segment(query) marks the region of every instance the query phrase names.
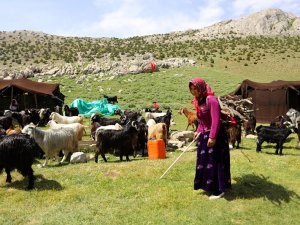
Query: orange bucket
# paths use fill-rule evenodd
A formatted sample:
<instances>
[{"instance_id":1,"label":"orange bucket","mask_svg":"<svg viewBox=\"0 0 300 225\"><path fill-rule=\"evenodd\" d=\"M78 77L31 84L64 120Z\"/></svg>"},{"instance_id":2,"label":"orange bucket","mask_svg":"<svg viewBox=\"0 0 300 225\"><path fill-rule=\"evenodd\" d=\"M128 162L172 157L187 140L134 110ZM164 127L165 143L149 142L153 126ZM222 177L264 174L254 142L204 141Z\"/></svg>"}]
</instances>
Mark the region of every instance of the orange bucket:
<instances>
[{"instance_id":1,"label":"orange bucket","mask_svg":"<svg viewBox=\"0 0 300 225\"><path fill-rule=\"evenodd\" d=\"M148 150L148 157L150 160L157 159L165 159L166 157L166 153L165 144L163 140L164 139L158 139L156 140L148 140L147 144Z\"/></svg>"}]
</instances>

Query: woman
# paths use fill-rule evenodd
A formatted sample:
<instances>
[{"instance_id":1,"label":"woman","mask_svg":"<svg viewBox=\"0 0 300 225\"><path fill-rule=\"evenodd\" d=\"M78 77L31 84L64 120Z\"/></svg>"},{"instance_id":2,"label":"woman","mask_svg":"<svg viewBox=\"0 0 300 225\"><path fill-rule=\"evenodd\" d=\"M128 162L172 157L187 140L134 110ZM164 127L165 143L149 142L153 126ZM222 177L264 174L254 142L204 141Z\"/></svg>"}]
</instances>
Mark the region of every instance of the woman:
<instances>
[{"instance_id":1,"label":"woman","mask_svg":"<svg viewBox=\"0 0 300 225\"><path fill-rule=\"evenodd\" d=\"M196 132L195 133L195 139L198 135L197 159L196 162L196 172L194 182L194 190L202 189L206 191L211 195L208 199L217 199L224 196L225 189L231 187L230 166L229 146L226 131L221 125L220 114L220 107L217 99L210 88L202 78L193 78L189 83L189 87L191 94L195 97L192 102L196 108L199 124Z\"/></svg>"}]
</instances>

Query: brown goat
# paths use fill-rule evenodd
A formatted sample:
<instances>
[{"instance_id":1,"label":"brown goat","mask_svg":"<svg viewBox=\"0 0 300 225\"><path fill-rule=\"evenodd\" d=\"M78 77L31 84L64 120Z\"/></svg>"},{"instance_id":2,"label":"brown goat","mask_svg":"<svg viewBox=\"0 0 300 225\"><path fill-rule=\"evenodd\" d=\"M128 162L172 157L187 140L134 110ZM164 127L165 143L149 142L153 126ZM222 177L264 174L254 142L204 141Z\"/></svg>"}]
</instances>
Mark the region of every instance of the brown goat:
<instances>
[{"instance_id":1,"label":"brown goat","mask_svg":"<svg viewBox=\"0 0 300 225\"><path fill-rule=\"evenodd\" d=\"M196 113L188 110L187 108L182 108L177 112L182 115L183 114L187 117L188 121L188 126L187 124L186 130L188 130L188 127L191 126L192 126L193 129L196 130L198 125L198 121Z\"/></svg>"},{"instance_id":2,"label":"brown goat","mask_svg":"<svg viewBox=\"0 0 300 225\"><path fill-rule=\"evenodd\" d=\"M163 139L166 147L167 145L167 127L165 123L158 123L148 128L148 140L152 140Z\"/></svg>"}]
</instances>

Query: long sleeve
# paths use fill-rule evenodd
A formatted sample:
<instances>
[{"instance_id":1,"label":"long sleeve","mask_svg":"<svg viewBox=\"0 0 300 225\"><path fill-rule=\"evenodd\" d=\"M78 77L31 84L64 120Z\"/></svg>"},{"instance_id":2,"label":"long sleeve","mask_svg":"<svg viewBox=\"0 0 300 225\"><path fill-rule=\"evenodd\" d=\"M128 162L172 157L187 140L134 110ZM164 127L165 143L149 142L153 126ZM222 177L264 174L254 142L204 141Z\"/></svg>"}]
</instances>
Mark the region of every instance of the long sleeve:
<instances>
[{"instance_id":1,"label":"long sleeve","mask_svg":"<svg viewBox=\"0 0 300 225\"><path fill-rule=\"evenodd\" d=\"M220 107L217 98L213 96L209 96L207 99L207 102L211 117L211 124L210 133L209 137L212 139L216 139L217 136L219 131L221 122L220 117Z\"/></svg>"}]
</instances>

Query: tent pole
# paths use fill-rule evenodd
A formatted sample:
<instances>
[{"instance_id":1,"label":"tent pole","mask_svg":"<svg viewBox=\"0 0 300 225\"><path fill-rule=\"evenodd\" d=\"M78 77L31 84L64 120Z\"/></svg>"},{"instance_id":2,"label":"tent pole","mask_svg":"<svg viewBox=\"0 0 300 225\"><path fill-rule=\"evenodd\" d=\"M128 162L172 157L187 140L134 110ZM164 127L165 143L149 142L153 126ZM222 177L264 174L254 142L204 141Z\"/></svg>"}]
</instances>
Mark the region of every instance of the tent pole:
<instances>
[{"instance_id":1,"label":"tent pole","mask_svg":"<svg viewBox=\"0 0 300 225\"><path fill-rule=\"evenodd\" d=\"M36 94L34 94L35 102L35 107L37 110L37 98Z\"/></svg>"},{"instance_id":2,"label":"tent pole","mask_svg":"<svg viewBox=\"0 0 300 225\"><path fill-rule=\"evenodd\" d=\"M13 98L13 86L11 86L11 102Z\"/></svg>"}]
</instances>

